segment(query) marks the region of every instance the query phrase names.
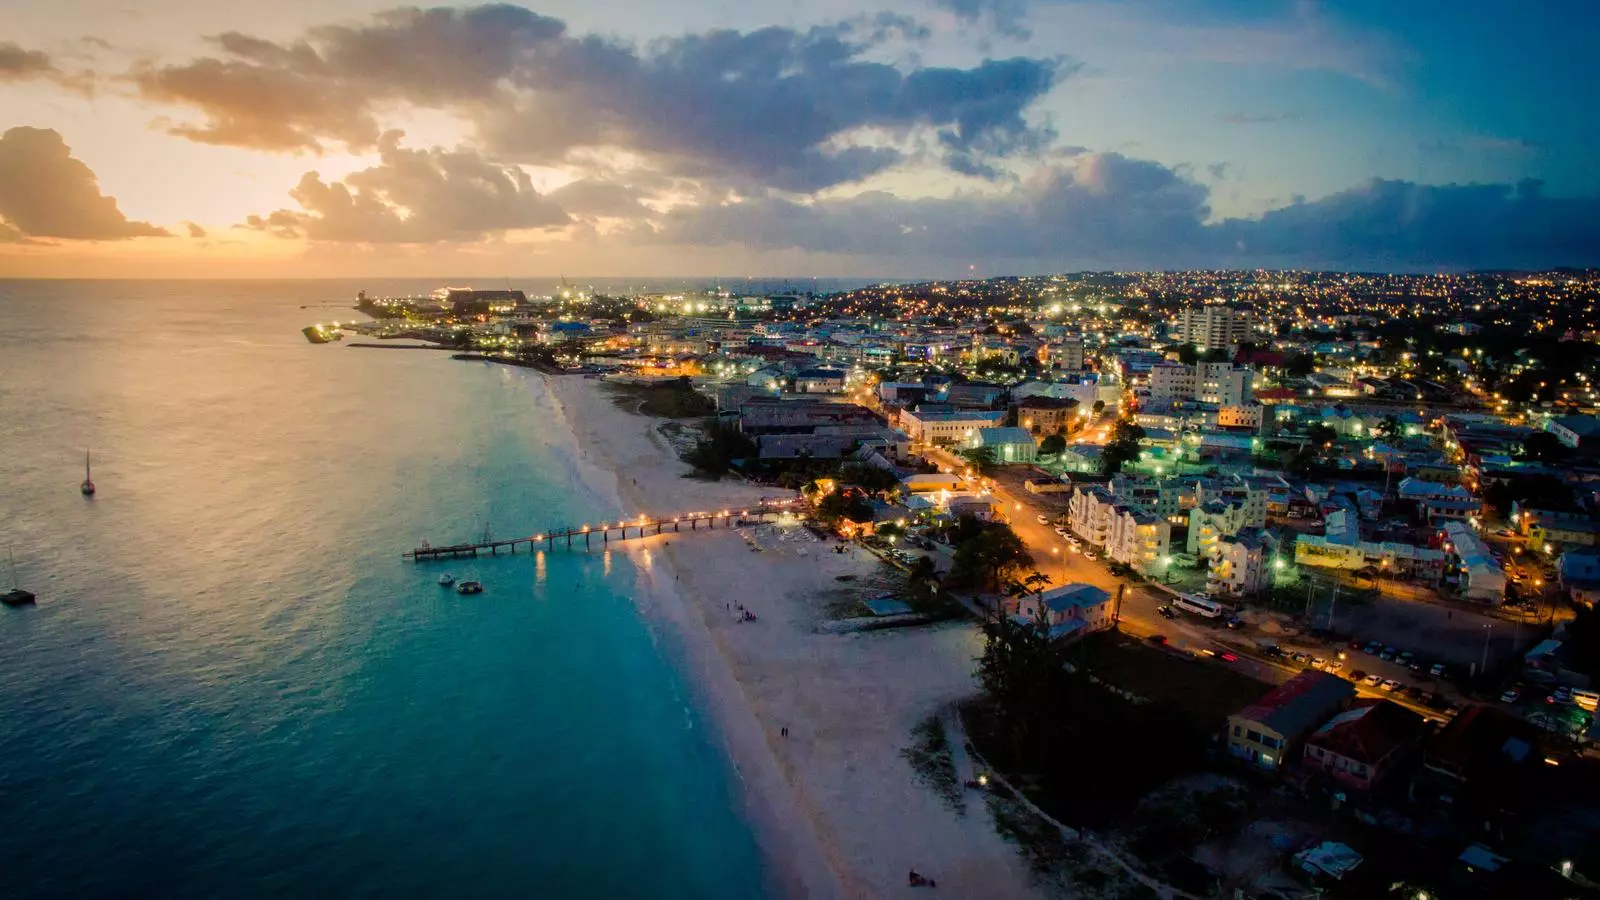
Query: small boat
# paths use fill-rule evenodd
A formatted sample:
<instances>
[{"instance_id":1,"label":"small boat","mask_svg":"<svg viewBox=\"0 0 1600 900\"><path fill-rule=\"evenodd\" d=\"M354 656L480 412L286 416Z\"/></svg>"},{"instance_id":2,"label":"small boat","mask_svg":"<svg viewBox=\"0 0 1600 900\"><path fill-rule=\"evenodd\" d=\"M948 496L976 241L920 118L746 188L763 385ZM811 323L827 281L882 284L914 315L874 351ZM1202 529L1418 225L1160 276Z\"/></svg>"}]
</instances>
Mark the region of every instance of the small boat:
<instances>
[{"instance_id":1,"label":"small boat","mask_svg":"<svg viewBox=\"0 0 1600 900\"><path fill-rule=\"evenodd\" d=\"M336 322L332 327L320 323L303 328L302 333L311 344L324 344L342 340L343 335Z\"/></svg>"},{"instance_id":2,"label":"small boat","mask_svg":"<svg viewBox=\"0 0 1600 900\"><path fill-rule=\"evenodd\" d=\"M0 602L7 606L14 607L32 605L36 605L36 599L34 594L17 586L16 571L14 557L8 549L12 579L12 588L5 593L0 595Z\"/></svg>"},{"instance_id":3,"label":"small boat","mask_svg":"<svg viewBox=\"0 0 1600 900\"><path fill-rule=\"evenodd\" d=\"M86 450L85 467L85 478L80 487L81 493L85 496L92 496L96 493L96 488L91 476L89 451Z\"/></svg>"},{"instance_id":4,"label":"small boat","mask_svg":"<svg viewBox=\"0 0 1600 900\"><path fill-rule=\"evenodd\" d=\"M439 576L438 583L441 586L449 587L453 584L455 580L453 575L449 573L444 573Z\"/></svg>"},{"instance_id":5,"label":"small boat","mask_svg":"<svg viewBox=\"0 0 1600 900\"><path fill-rule=\"evenodd\" d=\"M456 588L457 592L464 595L482 593L483 587L480 582L468 580L460 583Z\"/></svg>"}]
</instances>

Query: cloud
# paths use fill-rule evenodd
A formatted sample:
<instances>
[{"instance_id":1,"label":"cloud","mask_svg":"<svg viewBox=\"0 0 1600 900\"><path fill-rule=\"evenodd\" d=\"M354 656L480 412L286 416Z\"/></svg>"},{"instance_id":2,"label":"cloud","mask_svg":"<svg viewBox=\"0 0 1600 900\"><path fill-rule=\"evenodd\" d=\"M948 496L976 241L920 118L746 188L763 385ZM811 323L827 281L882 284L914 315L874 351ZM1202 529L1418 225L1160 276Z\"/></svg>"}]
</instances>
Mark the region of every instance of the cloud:
<instances>
[{"instance_id":1,"label":"cloud","mask_svg":"<svg viewBox=\"0 0 1600 900\"><path fill-rule=\"evenodd\" d=\"M1234 112L1222 116L1222 121L1228 124L1240 125L1249 124L1271 124L1299 120L1303 116L1298 113L1250 113Z\"/></svg>"},{"instance_id":2,"label":"cloud","mask_svg":"<svg viewBox=\"0 0 1600 900\"><path fill-rule=\"evenodd\" d=\"M1205 188L1156 163L1105 153L1080 155L1036 175L1026 183L1000 194L907 200L882 192L803 203L775 197L672 211L648 237L660 242L711 245L738 244L764 250L796 249L832 253L947 260L979 258L1118 261L1165 251L1186 252L1196 244L1208 211Z\"/></svg>"},{"instance_id":3,"label":"cloud","mask_svg":"<svg viewBox=\"0 0 1600 900\"><path fill-rule=\"evenodd\" d=\"M533 188L529 176L519 168L495 163L470 150L412 150L399 147L400 132L390 132L379 138L380 164L331 183L308 171L290 194L301 210L280 209L265 216L250 216L245 225L282 236L321 242L382 243L471 242L512 229L541 228L564 225L570 220L561 208Z\"/></svg>"},{"instance_id":4,"label":"cloud","mask_svg":"<svg viewBox=\"0 0 1600 900\"><path fill-rule=\"evenodd\" d=\"M206 230L201 226L192 222L186 223L187 234L191 238L198 239L205 238L207 234Z\"/></svg>"},{"instance_id":5,"label":"cloud","mask_svg":"<svg viewBox=\"0 0 1600 900\"><path fill-rule=\"evenodd\" d=\"M673 175L720 178L801 193L855 181L907 161L893 139L921 129L936 131L953 166L972 168L998 158L1034 152L1053 137L1024 117L1033 103L1076 67L1056 59L992 59L970 68L901 68L872 58L898 41L919 40L926 30L908 18L885 13L803 30L776 27L747 32L720 30L660 39L642 46L609 37L569 35L563 23L515 6L492 5L460 9L394 9L362 25L315 28L289 44L231 32L212 39L222 55L138 70L131 76L145 99L193 108L202 120L173 125L171 132L199 141L281 151L321 151L330 143L361 149L374 145L384 112L403 104L454 111L476 125L481 146L499 157L537 163L561 162L576 150L603 149L631 152ZM863 144L848 137L866 128L888 134L891 140Z\"/></svg>"},{"instance_id":6,"label":"cloud","mask_svg":"<svg viewBox=\"0 0 1600 900\"><path fill-rule=\"evenodd\" d=\"M1313 201L1300 200L1258 218L1211 222L1207 188L1160 164L1103 153L1083 155L1047 170L1011 191L936 199L902 199L881 192L807 203L773 198L676 209L639 236L641 240L700 246L727 246L878 257L900 271L949 270L954 262L995 261L1034 271L1211 267L1303 267L1354 270L1419 270L1592 265L1600 261L1600 198L1549 198L1538 181L1488 185L1433 185L1377 180Z\"/></svg>"},{"instance_id":7,"label":"cloud","mask_svg":"<svg viewBox=\"0 0 1600 900\"><path fill-rule=\"evenodd\" d=\"M51 56L41 51L26 49L13 42L0 41L0 84L33 80L46 80L73 91L88 93L92 91L93 81L92 73L68 73L57 66Z\"/></svg>"},{"instance_id":8,"label":"cloud","mask_svg":"<svg viewBox=\"0 0 1600 900\"><path fill-rule=\"evenodd\" d=\"M1019 40L1025 40L1031 37L1031 31L1022 24L1026 17L1028 0L934 0L936 6L955 14L958 19L971 23L986 22L997 32Z\"/></svg>"},{"instance_id":9,"label":"cloud","mask_svg":"<svg viewBox=\"0 0 1600 900\"><path fill-rule=\"evenodd\" d=\"M0 135L0 197L0 216L14 231L28 237L86 240L115 240L143 236L164 236L170 233L149 223L127 220L113 198L102 195L94 171L71 155L71 150L55 130L17 126Z\"/></svg>"},{"instance_id":10,"label":"cloud","mask_svg":"<svg viewBox=\"0 0 1600 900\"><path fill-rule=\"evenodd\" d=\"M0 42L0 81L18 81L55 75L58 71L47 54L40 51L27 50L12 42Z\"/></svg>"}]
</instances>

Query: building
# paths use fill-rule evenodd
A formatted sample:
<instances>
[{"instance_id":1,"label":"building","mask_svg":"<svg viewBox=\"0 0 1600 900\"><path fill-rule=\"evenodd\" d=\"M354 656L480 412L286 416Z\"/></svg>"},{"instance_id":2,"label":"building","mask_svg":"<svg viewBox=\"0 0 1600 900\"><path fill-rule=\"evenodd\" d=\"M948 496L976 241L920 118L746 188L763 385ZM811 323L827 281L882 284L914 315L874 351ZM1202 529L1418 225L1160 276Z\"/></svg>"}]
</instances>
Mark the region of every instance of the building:
<instances>
[{"instance_id":1,"label":"building","mask_svg":"<svg viewBox=\"0 0 1600 900\"><path fill-rule=\"evenodd\" d=\"M817 368L799 371L794 378L794 390L799 393L839 393L845 389L846 373L841 370Z\"/></svg>"},{"instance_id":2,"label":"building","mask_svg":"<svg viewBox=\"0 0 1600 900\"><path fill-rule=\"evenodd\" d=\"M1046 436L1069 431L1074 418L1081 405L1078 400L1041 396L1032 396L1021 400L1016 404L1018 425L1037 435Z\"/></svg>"},{"instance_id":3,"label":"building","mask_svg":"<svg viewBox=\"0 0 1600 900\"><path fill-rule=\"evenodd\" d=\"M996 428L980 428L964 445L970 449L987 448L993 451L994 461L1001 464L1024 463L1033 463L1036 459L1037 445L1034 438L1026 429L1018 427L1000 427Z\"/></svg>"},{"instance_id":4,"label":"building","mask_svg":"<svg viewBox=\"0 0 1600 900\"><path fill-rule=\"evenodd\" d=\"M1195 398L1201 402L1228 407L1242 406L1252 399L1253 370L1247 367L1238 366L1225 362L1214 363L1201 363L1197 365Z\"/></svg>"},{"instance_id":5,"label":"building","mask_svg":"<svg viewBox=\"0 0 1600 900\"><path fill-rule=\"evenodd\" d=\"M1075 534L1091 545L1104 551L1111 560L1125 564L1142 573L1149 573L1163 568L1170 551L1170 522L1138 505L1118 499L1104 487L1097 485L1077 488L1069 502L1069 526Z\"/></svg>"},{"instance_id":6,"label":"building","mask_svg":"<svg viewBox=\"0 0 1600 900\"><path fill-rule=\"evenodd\" d=\"M1222 405L1217 412L1217 426L1224 428L1248 429L1252 431L1259 431L1264 421L1264 407L1259 403L1251 401L1238 405Z\"/></svg>"},{"instance_id":7,"label":"building","mask_svg":"<svg viewBox=\"0 0 1600 900\"><path fill-rule=\"evenodd\" d=\"M1204 305L1185 309L1179 313L1175 334L1179 341L1194 344L1197 348L1234 350L1239 344L1249 342L1251 335L1251 316L1246 310L1220 305Z\"/></svg>"},{"instance_id":8,"label":"building","mask_svg":"<svg viewBox=\"0 0 1600 900\"><path fill-rule=\"evenodd\" d=\"M808 434L822 426L881 425L881 421L869 410L858 405L814 400L782 400L763 398L753 398L739 405L739 429L748 435L795 433Z\"/></svg>"},{"instance_id":9,"label":"building","mask_svg":"<svg viewBox=\"0 0 1600 900\"><path fill-rule=\"evenodd\" d=\"M1518 771L1525 771L1536 759L1534 726L1498 708L1482 704L1471 704L1455 715L1424 748L1422 766L1412 784L1412 797L1448 806L1464 804L1473 793L1496 793L1516 784Z\"/></svg>"},{"instance_id":10,"label":"building","mask_svg":"<svg viewBox=\"0 0 1600 900\"><path fill-rule=\"evenodd\" d=\"M1269 590L1272 584L1272 561L1276 554L1276 543L1267 533L1256 527L1245 527L1234 536L1218 538L1210 549L1211 562L1208 574L1208 587L1235 596L1257 596Z\"/></svg>"},{"instance_id":11,"label":"building","mask_svg":"<svg viewBox=\"0 0 1600 900\"><path fill-rule=\"evenodd\" d=\"M1189 511L1189 528L1186 548L1188 553L1197 557L1213 557L1216 544L1221 539L1238 534L1249 524L1246 513L1246 504L1239 500L1212 499L1198 504Z\"/></svg>"},{"instance_id":12,"label":"building","mask_svg":"<svg viewBox=\"0 0 1600 900\"><path fill-rule=\"evenodd\" d=\"M1037 625L1045 629L1050 639L1076 639L1094 631L1110 628L1114 623L1112 598L1108 592L1089 584L1075 583L1058 587L1037 595L1026 596L1018 602L1018 610L1014 618L1021 623Z\"/></svg>"},{"instance_id":13,"label":"building","mask_svg":"<svg viewBox=\"0 0 1600 900\"><path fill-rule=\"evenodd\" d=\"M1567 447L1576 450L1591 450L1600 444L1600 417L1589 415L1569 415L1553 418L1546 423L1545 429L1556 436Z\"/></svg>"},{"instance_id":14,"label":"building","mask_svg":"<svg viewBox=\"0 0 1600 900\"><path fill-rule=\"evenodd\" d=\"M1458 563L1457 586L1462 598L1499 604L1505 600L1506 576L1490 549L1468 524L1458 521L1449 521L1444 524L1445 547Z\"/></svg>"},{"instance_id":15,"label":"building","mask_svg":"<svg viewBox=\"0 0 1600 900\"><path fill-rule=\"evenodd\" d=\"M900 414L900 426L914 442L950 446L963 444L980 429L1000 427L1007 414L1002 410L958 410L934 412L903 410Z\"/></svg>"},{"instance_id":16,"label":"building","mask_svg":"<svg viewBox=\"0 0 1600 900\"><path fill-rule=\"evenodd\" d=\"M1558 561L1558 576L1560 584L1574 602L1592 606L1600 599L1600 550L1586 547L1563 552Z\"/></svg>"},{"instance_id":17,"label":"building","mask_svg":"<svg viewBox=\"0 0 1600 900\"><path fill-rule=\"evenodd\" d=\"M1259 700L1229 717L1227 725L1227 746L1230 754L1265 769L1276 770L1289 758L1295 747L1320 723L1347 705L1356 693L1351 683L1335 675L1315 670L1307 670L1267 693Z\"/></svg>"},{"instance_id":18,"label":"building","mask_svg":"<svg viewBox=\"0 0 1600 900\"><path fill-rule=\"evenodd\" d=\"M1371 790L1414 751L1421 736L1423 721L1419 715L1387 700L1378 700L1339 713L1306 738L1303 762L1308 767L1320 770L1346 785L1361 790Z\"/></svg>"},{"instance_id":19,"label":"building","mask_svg":"<svg viewBox=\"0 0 1600 900\"><path fill-rule=\"evenodd\" d=\"M1180 363L1164 361L1151 366L1149 378L1150 406L1162 407L1185 401L1195 400L1204 403L1230 407L1242 407L1252 399L1253 370L1226 362L1202 363L1191 366Z\"/></svg>"},{"instance_id":20,"label":"building","mask_svg":"<svg viewBox=\"0 0 1600 900\"><path fill-rule=\"evenodd\" d=\"M1084 367L1084 343L1082 337L1069 337L1049 342L1041 352L1041 361L1052 368L1072 372L1081 371Z\"/></svg>"}]
</instances>

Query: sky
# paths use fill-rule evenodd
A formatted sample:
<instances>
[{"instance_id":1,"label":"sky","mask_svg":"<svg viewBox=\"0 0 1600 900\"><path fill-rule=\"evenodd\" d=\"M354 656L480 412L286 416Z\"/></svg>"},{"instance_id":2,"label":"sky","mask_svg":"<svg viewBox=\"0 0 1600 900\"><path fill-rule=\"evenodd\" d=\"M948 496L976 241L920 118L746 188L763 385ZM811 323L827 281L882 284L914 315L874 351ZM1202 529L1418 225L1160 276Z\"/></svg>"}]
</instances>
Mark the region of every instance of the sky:
<instances>
[{"instance_id":1,"label":"sky","mask_svg":"<svg viewBox=\"0 0 1600 900\"><path fill-rule=\"evenodd\" d=\"M716 276L765 275L931 278L1113 269L1244 267L1419 271L1600 265L1599 69L1590 62L1600 31L1600 9L1584 2L1215 0L553 0L537 5L403 6L376 0L57 0L0 4L0 277Z\"/></svg>"}]
</instances>

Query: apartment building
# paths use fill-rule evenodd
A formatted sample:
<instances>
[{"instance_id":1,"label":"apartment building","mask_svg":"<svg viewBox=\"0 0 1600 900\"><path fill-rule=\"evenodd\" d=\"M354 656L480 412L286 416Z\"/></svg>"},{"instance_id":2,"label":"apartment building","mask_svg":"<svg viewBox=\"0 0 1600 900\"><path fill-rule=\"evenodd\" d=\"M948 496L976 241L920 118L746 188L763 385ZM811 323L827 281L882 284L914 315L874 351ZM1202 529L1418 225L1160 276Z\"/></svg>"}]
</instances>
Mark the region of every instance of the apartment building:
<instances>
[{"instance_id":1,"label":"apartment building","mask_svg":"<svg viewBox=\"0 0 1600 900\"><path fill-rule=\"evenodd\" d=\"M1222 305L1204 305L1185 309L1179 313L1176 331L1177 340L1192 344L1201 349L1219 349L1230 350L1249 340L1251 335L1251 315L1245 310Z\"/></svg>"},{"instance_id":2,"label":"apartment building","mask_svg":"<svg viewBox=\"0 0 1600 900\"><path fill-rule=\"evenodd\" d=\"M1259 528L1245 527L1232 537L1219 537L1212 546L1212 558L1208 576L1208 587L1235 596L1257 596L1270 589L1272 582L1272 559L1275 555L1276 545L1269 535Z\"/></svg>"},{"instance_id":3,"label":"apartment building","mask_svg":"<svg viewBox=\"0 0 1600 900\"><path fill-rule=\"evenodd\" d=\"M1250 368L1238 366L1225 362L1197 364L1193 366L1167 361L1151 366L1149 377L1150 404L1154 408L1192 400L1227 407L1242 407L1252 399L1253 372Z\"/></svg>"},{"instance_id":4,"label":"apartment building","mask_svg":"<svg viewBox=\"0 0 1600 900\"><path fill-rule=\"evenodd\" d=\"M1109 559L1126 564L1141 572L1150 572L1159 568L1170 551L1170 524L1166 519L1132 503L1118 500L1102 486L1078 488L1069 504L1069 521L1071 530L1089 544L1104 551Z\"/></svg>"}]
</instances>

